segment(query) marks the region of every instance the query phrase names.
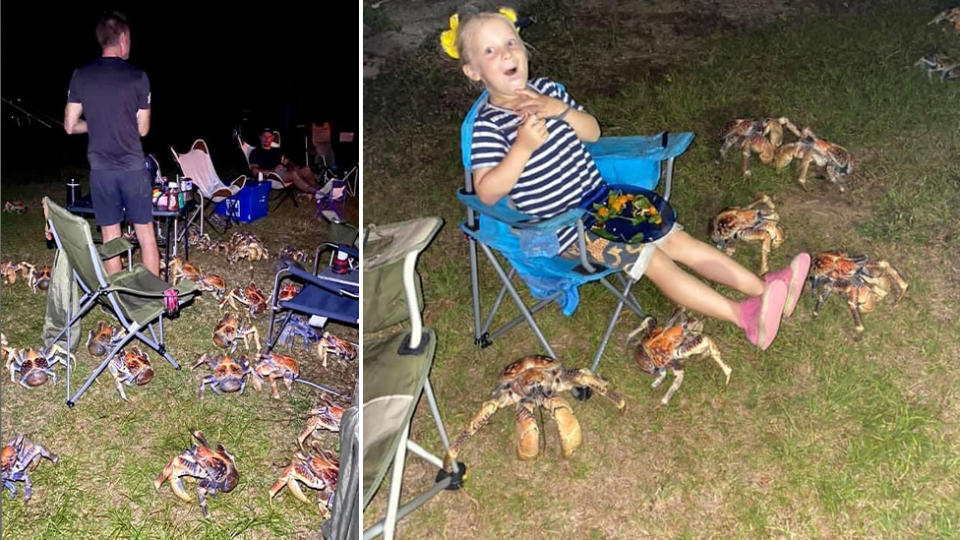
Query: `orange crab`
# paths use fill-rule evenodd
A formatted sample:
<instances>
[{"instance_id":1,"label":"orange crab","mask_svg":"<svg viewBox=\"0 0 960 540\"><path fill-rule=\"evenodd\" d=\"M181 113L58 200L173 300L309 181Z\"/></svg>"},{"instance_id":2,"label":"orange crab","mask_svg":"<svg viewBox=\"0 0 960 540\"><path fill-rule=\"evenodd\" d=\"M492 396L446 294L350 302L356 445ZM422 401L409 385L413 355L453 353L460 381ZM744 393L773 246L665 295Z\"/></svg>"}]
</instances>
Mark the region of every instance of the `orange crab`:
<instances>
[{"instance_id":1,"label":"orange crab","mask_svg":"<svg viewBox=\"0 0 960 540\"><path fill-rule=\"evenodd\" d=\"M779 248L784 243L784 232L778 224L779 216L775 212L775 207L768 195L764 196L743 208L737 207L727 208L715 216L711 223L710 230L710 237L718 249L723 249L727 255L733 255L736 249L735 244L738 240L761 243L761 257L760 274L768 272L768 255L772 248ZM761 205L767 207L757 209Z\"/></svg>"},{"instance_id":2,"label":"orange crab","mask_svg":"<svg viewBox=\"0 0 960 540\"><path fill-rule=\"evenodd\" d=\"M248 321L241 323L235 314L228 312L223 315L215 328L213 334L213 340L216 345L221 348L230 348L231 353L236 350L238 338L242 338L246 349L249 350L249 340L253 339L256 346L257 354L261 349L258 330Z\"/></svg>"},{"instance_id":3,"label":"orange crab","mask_svg":"<svg viewBox=\"0 0 960 540\"><path fill-rule=\"evenodd\" d=\"M35 268L31 268L28 278L28 284L32 290L35 295L38 290L46 291L49 287L51 279L51 275L52 271L50 266L45 266L39 269Z\"/></svg>"},{"instance_id":4,"label":"orange crab","mask_svg":"<svg viewBox=\"0 0 960 540\"><path fill-rule=\"evenodd\" d=\"M235 288L221 300L219 306L222 311L228 302L233 309L239 309L236 304L235 300L249 307L250 315L256 315L265 311L269 306L269 298L258 288L254 282L252 282L241 290L239 287Z\"/></svg>"},{"instance_id":5,"label":"orange crab","mask_svg":"<svg viewBox=\"0 0 960 540\"><path fill-rule=\"evenodd\" d=\"M333 432L339 432L344 409L324 399L321 404L312 409L305 429L298 438L298 444L302 450L305 441L314 433L318 431L325 430Z\"/></svg>"},{"instance_id":6,"label":"orange crab","mask_svg":"<svg viewBox=\"0 0 960 540\"><path fill-rule=\"evenodd\" d=\"M565 368L556 360L548 356L533 355L518 359L505 367L494 390L492 399L488 400L451 445L445 457L445 468L449 471L465 441L483 427L497 410L510 406L516 406L517 457L522 460L535 459L539 452L539 428L534 414L540 406L548 409L556 422L559 430L563 457L569 457L581 443L582 437L580 426L569 404L558 394L576 387L585 386L611 400L621 412L625 409L625 401L607 388L609 384L585 369L574 370Z\"/></svg>"},{"instance_id":7,"label":"orange crab","mask_svg":"<svg viewBox=\"0 0 960 540\"><path fill-rule=\"evenodd\" d=\"M944 21L952 24L955 31L960 32L960 7L955 7L941 12L934 17L928 24L938 24Z\"/></svg>"},{"instance_id":8,"label":"orange crab","mask_svg":"<svg viewBox=\"0 0 960 540\"><path fill-rule=\"evenodd\" d=\"M288 390L291 390L293 381L299 377L299 366L297 361L293 357L286 355L274 353L268 353L260 358L259 362L254 366L252 372L253 376L252 381L255 387L259 392L262 388L262 385L265 379L269 382L272 390L272 394L275 399L280 399L279 391L277 383L277 379L282 379Z\"/></svg>"},{"instance_id":9,"label":"orange crab","mask_svg":"<svg viewBox=\"0 0 960 540\"><path fill-rule=\"evenodd\" d=\"M123 386L130 386L134 385L143 386L150 382L155 375L148 355L135 345L128 350L122 350L110 360L108 367L114 378L119 394L123 400L127 400Z\"/></svg>"},{"instance_id":10,"label":"orange crab","mask_svg":"<svg viewBox=\"0 0 960 540\"><path fill-rule=\"evenodd\" d=\"M769 164L774 160L776 149L781 146L783 138L783 126L799 137L801 133L791 121L785 117L761 119L736 119L725 124L721 132L722 144L720 150L721 159L725 158L727 152L732 146L740 145L742 156L742 175L749 178L752 174L749 168L749 158L752 153L758 154L762 163Z\"/></svg>"},{"instance_id":11,"label":"orange crab","mask_svg":"<svg viewBox=\"0 0 960 540\"><path fill-rule=\"evenodd\" d=\"M242 355L235 361L227 355L222 355L219 359L204 353L193 366L192 370L205 363L213 373L204 377L201 381L199 389L199 398L203 398L205 386L209 385L214 392L218 394L222 392L238 392L242 394L245 388L246 378L250 371L250 367L246 357Z\"/></svg>"},{"instance_id":12,"label":"orange crab","mask_svg":"<svg viewBox=\"0 0 960 540\"><path fill-rule=\"evenodd\" d=\"M179 257L175 257L170 262L168 269L173 281L172 282L174 286L184 279L196 282L200 279L202 273L201 269L189 261L184 261Z\"/></svg>"},{"instance_id":13,"label":"orange crab","mask_svg":"<svg viewBox=\"0 0 960 540\"><path fill-rule=\"evenodd\" d=\"M197 491L200 506L204 517L208 515L206 495L214 496L219 492L231 492L240 480L234 457L219 443L215 452L210 448L201 431L194 431L193 436L199 444L194 444L187 450L171 459L154 481L155 489L159 490L164 481L169 479L173 493L184 502L192 503L194 499L185 491L181 478L187 476L198 480Z\"/></svg>"},{"instance_id":14,"label":"orange crab","mask_svg":"<svg viewBox=\"0 0 960 540\"><path fill-rule=\"evenodd\" d=\"M71 361L75 361L74 356L65 350L58 344L54 344L47 353L30 348L25 350L7 349L8 353L7 366L10 373L12 382L17 382L26 388L31 388L45 384L49 377L53 377L53 384L57 383L57 376L52 369L55 364L60 363L65 365ZM15 376L16 372L21 374L18 382Z\"/></svg>"},{"instance_id":15,"label":"orange crab","mask_svg":"<svg viewBox=\"0 0 960 540\"><path fill-rule=\"evenodd\" d=\"M854 169L854 159L848 150L841 146L821 139L808 128L803 128L801 140L781 146L776 152L775 166L778 171L790 164L793 159L800 159L801 163L798 181L805 190L806 176L811 162L825 168L828 178L832 183L836 184L841 192L845 191L845 185L841 182L841 178L852 173Z\"/></svg>"},{"instance_id":16,"label":"orange crab","mask_svg":"<svg viewBox=\"0 0 960 540\"><path fill-rule=\"evenodd\" d=\"M86 345L88 351L92 356L101 357L107 354L118 339L122 338L124 334L122 330L117 327L112 326L100 320L96 331L91 330L88 335L88 339Z\"/></svg>"},{"instance_id":17,"label":"orange crab","mask_svg":"<svg viewBox=\"0 0 960 540\"><path fill-rule=\"evenodd\" d=\"M277 294L278 301L287 301L291 300L300 292L300 288L298 288L294 283L288 282L281 286Z\"/></svg>"},{"instance_id":18,"label":"orange crab","mask_svg":"<svg viewBox=\"0 0 960 540\"><path fill-rule=\"evenodd\" d=\"M700 320L688 319L682 308L678 308L663 327L658 327L653 317L645 317L640 326L628 335L628 348L633 350L634 358L640 368L647 373L659 375L652 384L655 389L664 381L668 366L674 375L674 382L660 401L665 406L682 383L684 374L681 361L688 358L707 355L717 363L724 373L728 384L732 370L722 359L719 349L711 338L702 334L703 324ZM639 341L635 338L640 333Z\"/></svg>"},{"instance_id":19,"label":"orange crab","mask_svg":"<svg viewBox=\"0 0 960 540\"><path fill-rule=\"evenodd\" d=\"M333 454L325 452L315 441L313 445L314 453L305 451L297 452L294 456L291 464L282 470L280 478L270 489L270 498L274 499L286 486L298 500L306 503L310 502L299 486L300 482L306 486L320 491L318 507L324 520L330 516L329 507L335 492L339 474L339 463Z\"/></svg>"},{"instance_id":20,"label":"orange crab","mask_svg":"<svg viewBox=\"0 0 960 540\"><path fill-rule=\"evenodd\" d=\"M854 321L858 340L864 331L860 313L870 312L892 291L896 292L895 302L899 302L909 285L895 268L886 261L880 260L872 260L864 256L848 256L844 251L829 251L816 254L812 261L809 280L811 284L811 292L817 299L813 314L818 316L824 300L834 291L838 291L846 299Z\"/></svg>"},{"instance_id":21,"label":"orange crab","mask_svg":"<svg viewBox=\"0 0 960 540\"><path fill-rule=\"evenodd\" d=\"M197 288L198 290L206 292L213 292L216 296L218 300L223 300L226 287L224 279L218 275L210 273L203 273L196 282Z\"/></svg>"}]
</instances>

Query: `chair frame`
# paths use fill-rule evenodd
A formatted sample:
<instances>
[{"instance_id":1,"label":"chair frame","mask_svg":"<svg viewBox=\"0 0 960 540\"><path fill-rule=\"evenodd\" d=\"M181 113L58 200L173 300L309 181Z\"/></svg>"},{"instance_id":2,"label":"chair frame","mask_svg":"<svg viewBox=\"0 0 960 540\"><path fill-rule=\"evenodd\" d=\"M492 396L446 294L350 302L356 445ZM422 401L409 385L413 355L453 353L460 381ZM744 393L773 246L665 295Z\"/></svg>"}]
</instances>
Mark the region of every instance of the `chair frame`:
<instances>
[{"instance_id":1,"label":"chair frame","mask_svg":"<svg viewBox=\"0 0 960 540\"><path fill-rule=\"evenodd\" d=\"M110 350L104 359L72 397L70 395L70 379L71 369L69 359L67 363L66 385L67 399L66 404L71 408L108 366L113 357L135 337L161 355L178 371L181 367L165 348L162 311L155 319L143 325L127 318L120 306L118 296L120 292L147 297L163 297L157 294L120 287L112 286L108 283L101 256L92 240L88 246L97 280L96 287L86 283L75 267L71 271L74 279L83 292L79 301L79 307L76 313L72 313L73 291L71 286L70 300L67 304L67 325L49 342L54 345L66 333L67 344L71 342L71 327L82 318L98 303L107 306L126 331L124 338ZM56 244L64 256L68 256L52 217L47 222ZM132 252L130 244L123 239L116 244L126 248L129 262ZM142 332L145 327L150 333L150 338ZM89 225L85 223L88 237L90 236ZM108 256L117 256L122 250ZM156 323L157 330L153 329Z\"/></svg>"},{"instance_id":2,"label":"chair frame","mask_svg":"<svg viewBox=\"0 0 960 540\"><path fill-rule=\"evenodd\" d=\"M432 497L445 490L456 491L463 485L467 467L461 462L453 462L451 471L445 470L443 459L431 453L408 437L413 416L405 425L393 459L388 495L388 501L385 517L363 531L363 540L371 540L382 533L384 540L393 540L397 521L429 501ZM421 250L412 250L405 255L403 265L403 283L409 316L410 326L408 333L407 350L418 351L427 344L426 340L429 336L424 330L415 289L415 266ZM422 458L438 468L439 472L433 485L401 506L400 501L405 460L408 451ZM445 452L449 450L450 443L429 378L427 373L422 392L426 397Z\"/></svg>"},{"instance_id":3,"label":"chair frame","mask_svg":"<svg viewBox=\"0 0 960 540\"><path fill-rule=\"evenodd\" d=\"M200 234L204 235L205 223L215 211L216 204L238 193L246 183L246 176L242 175L236 179L228 186L221 180L212 165L212 157L207 144L203 139L196 139L191 146L189 151L183 154L178 153L173 147L170 148L174 158L185 177L192 179L200 197L200 207L188 218L187 223L180 235L186 234L189 229L189 224L193 222L199 214L200 218ZM197 181L196 176L187 172L184 168L181 157L189 154L194 151L202 151L210 161L211 169L216 176L215 180L219 183L221 187L212 188L209 190L204 188L202 183ZM208 226L220 235L224 234L233 222L240 223L234 218L227 214L225 224L222 230L218 230L212 223ZM222 187L231 191L231 196L214 197L213 193ZM212 204L210 210L206 210L206 202L208 198ZM240 189L233 189L239 184Z\"/></svg>"},{"instance_id":4,"label":"chair frame","mask_svg":"<svg viewBox=\"0 0 960 540\"><path fill-rule=\"evenodd\" d=\"M460 225L469 241L475 344L482 348L488 347L494 340L522 322L526 322L547 354L554 358L558 357L535 320L534 314L560 298L564 291L558 291L551 296L531 306L525 303L513 282L517 272L515 268L506 271L491 248L477 239L476 234L479 229L478 219L481 214L494 219L504 216L501 209L481 203L474 194L473 177L469 162L468 145L462 145L465 185L457 194L467 207L467 219ZM574 271L589 278L589 282L598 281L618 299L617 303L592 360L590 371L595 372L624 305L643 319L645 313L631 290L638 281L619 271L591 263L587 258L583 220L584 210L575 208L548 220L527 215L529 223L513 222L511 226L519 229L556 230L562 226L576 225L581 264ZM477 248L478 244L495 270L502 284L499 292L482 322ZM521 313L497 329L491 331L494 318L508 292ZM663 198L669 200L672 185L674 157L668 157L666 161L665 174L662 167L658 184L663 184ZM467 130L487 95L485 91L474 103L461 128L461 137L465 141L472 133ZM606 279L609 273L616 273L622 289L617 288ZM589 397L589 389L578 389L573 393L578 397ZM662 144L666 148L669 134L663 133Z\"/></svg>"}]
</instances>

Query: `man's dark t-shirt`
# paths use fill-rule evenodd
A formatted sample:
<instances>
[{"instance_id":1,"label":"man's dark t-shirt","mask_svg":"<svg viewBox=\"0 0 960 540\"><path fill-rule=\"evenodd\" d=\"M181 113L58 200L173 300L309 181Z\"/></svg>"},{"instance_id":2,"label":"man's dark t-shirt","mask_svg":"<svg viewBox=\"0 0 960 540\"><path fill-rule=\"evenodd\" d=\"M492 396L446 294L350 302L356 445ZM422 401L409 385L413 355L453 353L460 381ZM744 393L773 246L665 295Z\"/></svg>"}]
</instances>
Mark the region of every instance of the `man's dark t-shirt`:
<instances>
[{"instance_id":1,"label":"man's dark t-shirt","mask_svg":"<svg viewBox=\"0 0 960 540\"><path fill-rule=\"evenodd\" d=\"M258 165L261 169L270 170L275 170L280 165L282 158L282 151L278 148L265 149L258 147L251 150L249 157L249 163L252 165Z\"/></svg>"},{"instance_id":2,"label":"man's dark t-shirt","mask_svg":"<svg viewBox=\"0 0 960 540\"><path fill-rule=\"evenodd\" d=\"M138 109L150 109L150 86L146 73L117 57L104 57L95 60L77 69L74 73L69 85L68 102L82 104L84 116L87 122L89 135L88 158L92 170L130 171L144 168L144 159L136 117Z\"/></svg>"}]
</instances>

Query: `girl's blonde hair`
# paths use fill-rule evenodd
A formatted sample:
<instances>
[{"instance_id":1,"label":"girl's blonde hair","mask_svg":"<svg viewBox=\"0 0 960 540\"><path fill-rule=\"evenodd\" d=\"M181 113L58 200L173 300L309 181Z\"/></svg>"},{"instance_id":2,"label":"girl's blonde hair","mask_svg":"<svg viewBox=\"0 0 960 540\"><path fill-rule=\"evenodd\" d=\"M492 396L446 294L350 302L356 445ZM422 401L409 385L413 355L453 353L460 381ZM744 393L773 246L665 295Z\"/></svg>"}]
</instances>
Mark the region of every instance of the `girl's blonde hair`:
<instances>
[{"instance_id":1,"label":"girl's blonde hair","mask_svg":"<svg viewBox=\"0 0 960 540\"><path fill-rule=\"evenodd\" d=\"M501 20L508 24L513 30L521 46L526 50L526 45L520 37L514 24L511 20L501 13L489 11L479 11L475 6L468 4L458 11L459 24L457 29L456 46L461 65L466 65L469 63L468 52L468 42L467 37L473 27L480 23L491 20Z\"/></svg>"}]
</instances>

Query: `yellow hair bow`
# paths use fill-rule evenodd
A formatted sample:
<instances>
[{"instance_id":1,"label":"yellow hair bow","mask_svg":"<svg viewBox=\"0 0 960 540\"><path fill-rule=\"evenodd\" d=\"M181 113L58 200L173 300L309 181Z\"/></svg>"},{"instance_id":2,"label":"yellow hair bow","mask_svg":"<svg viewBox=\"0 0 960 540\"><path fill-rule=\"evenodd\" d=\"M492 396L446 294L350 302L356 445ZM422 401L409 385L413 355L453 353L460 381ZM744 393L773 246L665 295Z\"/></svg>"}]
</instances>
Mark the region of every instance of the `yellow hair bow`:
<instances>
[{"instance_id":1,"label":"yellow hair bow","mask_svg":"<svg viewBox=\"0 0 960 540\"><path fill-rule=\"evenodd\" d=\"M459 22L458 14L452 14L449 19L449 29L442 32L441 37L441 43L444 50L452 59L459 59L459 54L457 44L457 37ZM508 8L501 8L497 11L515 24L517 20L517 15L514 9Z\"/></svg>"}]
</instances>

